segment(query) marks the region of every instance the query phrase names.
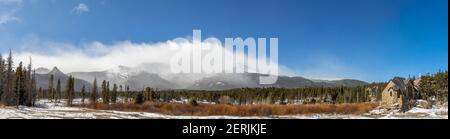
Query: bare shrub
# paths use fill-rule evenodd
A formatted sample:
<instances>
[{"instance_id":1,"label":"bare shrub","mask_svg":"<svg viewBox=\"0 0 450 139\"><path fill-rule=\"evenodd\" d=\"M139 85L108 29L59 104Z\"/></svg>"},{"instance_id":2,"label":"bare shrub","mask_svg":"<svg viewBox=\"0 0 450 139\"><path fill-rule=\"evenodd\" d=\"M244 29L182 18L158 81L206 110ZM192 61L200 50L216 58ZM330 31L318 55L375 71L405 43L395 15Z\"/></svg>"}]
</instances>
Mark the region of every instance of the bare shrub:
<instances>
[{"instance_id":1,"label":"bare shrub","mask_svg":"<svg viewBox=\"0 0 450 139\"><path fill-rule=\"evenodd\" d=\"M366 113L378 106L376 103L366 103L344 104L317 104L295 105L286 105L264 104L240 105L212 104L199 104L195 105L175 103L157 102L146 102L142 104L123 103L111 104L101 104L101 103L86 105L80 105L78 106L101 110L113 110L139 112L145 112L158 113L170 115L177 115L200 116L220 115L239 116L259 116L282 115L316 114L361 114Z\"/></svg>"}]
</instances>

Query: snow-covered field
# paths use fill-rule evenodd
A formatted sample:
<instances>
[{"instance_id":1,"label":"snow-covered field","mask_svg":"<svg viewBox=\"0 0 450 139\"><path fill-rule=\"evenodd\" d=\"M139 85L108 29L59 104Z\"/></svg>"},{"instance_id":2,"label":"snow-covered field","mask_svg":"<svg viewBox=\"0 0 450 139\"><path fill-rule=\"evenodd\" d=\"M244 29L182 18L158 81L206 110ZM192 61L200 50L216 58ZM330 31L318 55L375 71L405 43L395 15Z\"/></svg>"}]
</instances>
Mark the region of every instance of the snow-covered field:
<instances>
[{"instance_id":1,"label":"snow-covered field","mask_svg":"<svg viewBox=\"0 0 450 139\"><path fill-rule=\"evenodd\" d=\"M384 119L448 119L448 106L444 107L436 107L436 106L430 109L417 108L415 107L410 110L406 112L400 112L397 110L388 111L384 109L380 109L372 110L370 113L366 114L377 118Z\"/></svg>"},{"instance_id":2,"label":"snow-covered field","mask_svg":"<svg viewBox=\"0 0 450 139\"><path fill-rule=\"evenodd\" d=\"M286 116L251 117L221 116L173 116L154 113L140 112L124 112L116 111L96 110L84 108L69 107L65 107L63 103L54 103L47 100L42 100L37 103L38 107L28 107L20 106L19 108L13 107L0 107L0 119L256 119L328 119L412 119L448 119L448 106L439 108L435 107L432 109L426 109L414 108L407 112L403 113L392 111L388 111L384 109L378 109L374 110L369 113L361 115L349 115L327 114L302 115ZM79 103L79 100L75 100L75 103Z\"/></svg>"},{"instance_id":3,"label":"snow-covered field","mask_svg":"<svg viewBox=\"0 0 450 139\"><path fill-rule=\"evenodd\" d=\"M96 110L84 108L72 107L66 107L63 102L57 103L51 102L47 100L41 100L37 102L37 107L30 107L20 106L19 108L13 107L0 107L0 119L190 119L194 118L203 119L225 119L248 118L256 118L254 117L243 117L221 116L194 117L192 116L172 116L154 113L140 112L124 112L118 111ZM80 103L79 99L74 101L74 103Z\"/></svg>"}]
</instances>

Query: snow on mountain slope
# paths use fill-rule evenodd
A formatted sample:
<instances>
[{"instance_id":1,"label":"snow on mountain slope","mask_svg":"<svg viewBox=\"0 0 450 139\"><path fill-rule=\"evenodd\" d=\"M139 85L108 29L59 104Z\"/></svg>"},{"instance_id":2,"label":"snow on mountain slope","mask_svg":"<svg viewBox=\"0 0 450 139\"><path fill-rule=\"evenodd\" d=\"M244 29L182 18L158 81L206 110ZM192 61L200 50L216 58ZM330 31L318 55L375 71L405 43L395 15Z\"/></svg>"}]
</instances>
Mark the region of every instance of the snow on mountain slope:
<instances>
[{"instance_id":1,"label":"snow on mountain slope","mask_svg":"<svg viewBox=\"0 0 450 139\"><path fill-rule=\"evenodd\" d=\"M100 82L104 80L109 81L110 84L127 85L131 86L130 90L141 90L145 87L151 87L159 89L181 89L204 90L223 90L247 87L251 88L266 87L292 88L321 86L328 87L344 86L353 87L367 84L366 82L348 79L331 81L315 81L301 77L297 77L279 76L277 83L270 85L263 85L259 84L259 77L264 75L256 73L240 73L232 74L228 73L208 74L180 73L171 73L170 65L158 63L145 63L134 67L120 66L103 71L83 72L74 72L67 74L73 76L76 78L92 83L96 79ZM63 73L58 70L56 70L58 74Z\"/></svg>"}]
</instances>

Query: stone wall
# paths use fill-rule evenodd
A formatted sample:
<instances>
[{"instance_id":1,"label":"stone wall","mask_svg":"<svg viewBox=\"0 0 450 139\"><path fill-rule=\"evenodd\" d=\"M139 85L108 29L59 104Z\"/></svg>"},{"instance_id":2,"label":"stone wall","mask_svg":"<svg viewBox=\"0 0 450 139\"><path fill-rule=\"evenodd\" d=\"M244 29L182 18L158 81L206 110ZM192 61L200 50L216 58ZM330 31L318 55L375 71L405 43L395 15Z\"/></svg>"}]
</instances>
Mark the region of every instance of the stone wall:
<instances>
[{"instance_id":1,"label":"stone wall","mask_svg":"<svg viewBox=\"0 0 450 139\"><path fill-rule=\"evenodd\" d=\"M391 82L389 82L385 89L382 92L382 97L381 104L387 106L392 106L396 104L402 104L402 100L400 92L397 91L393 89L395 87L395 83Z\"/></svg>"}]
</instances>

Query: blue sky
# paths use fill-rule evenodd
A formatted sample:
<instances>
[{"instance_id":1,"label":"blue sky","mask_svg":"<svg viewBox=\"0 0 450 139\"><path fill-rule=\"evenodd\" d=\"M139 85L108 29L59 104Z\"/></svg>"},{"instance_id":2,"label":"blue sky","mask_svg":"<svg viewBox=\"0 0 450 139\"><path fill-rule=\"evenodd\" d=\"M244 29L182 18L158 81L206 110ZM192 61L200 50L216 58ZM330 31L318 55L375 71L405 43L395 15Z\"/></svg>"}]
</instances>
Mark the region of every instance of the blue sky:
<instances>
[{"instance_id":1,"label":"blue sky","mask_svg":"<svg viewBox=\"0 0 450 139\"><path fill-rule=\"evenodd\" d=\"M112 43L126 40L137 43L144 42L158 42L192 35L192 29L201 29L203 37L262 37L266 38L279 37L279 63L287 67L298 75L307 77L328 79L353 78L368 81L385 81L395 76L404 76L431 73L448 68L448 0L442 0L208 0L71 0L0 0L0 52L4 53L11 48L17 51L27 51L17 47L31 40L41 40L72 44L76 47L82 44L93 42Z\"/></svg>"}]
</instances>

